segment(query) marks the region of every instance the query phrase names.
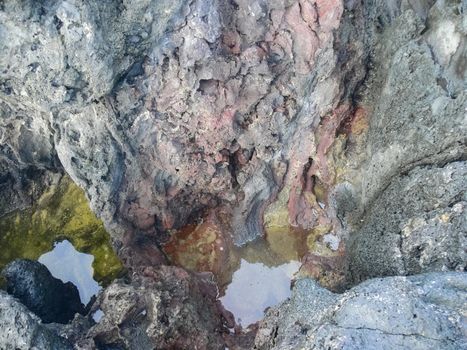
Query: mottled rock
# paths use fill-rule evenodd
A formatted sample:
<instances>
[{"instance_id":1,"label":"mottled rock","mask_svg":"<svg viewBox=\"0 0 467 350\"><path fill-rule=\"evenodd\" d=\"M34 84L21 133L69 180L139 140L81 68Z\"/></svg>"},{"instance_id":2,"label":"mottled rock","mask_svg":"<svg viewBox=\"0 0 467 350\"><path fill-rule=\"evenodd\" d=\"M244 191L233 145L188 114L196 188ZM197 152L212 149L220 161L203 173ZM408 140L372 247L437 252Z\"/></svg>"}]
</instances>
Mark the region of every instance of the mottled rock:
<instances>
[{"instance_id":1,"label":"mottled rock","mask_svg":"<svg viewBox=\"0 0 467 350\"><path fill-rule=\"evenodd\" d=\"M61 323L67 323L72 319L76 313L84 314L84 306L81 302L78 290L71 282L63 283L61 280L54 278L45 266L38 262L30 260L16 260L11 263L2 271L2 275L6 280L8 293L19 299L19 300L46 323L56 322Z\"/></svg>"},{"instance_id":2,"label":"mottled rock","mask_svg":"<svg viewBox=\"0 0 467 350\"><path fill-rule=\"evenodd\" d=\"M74 348L63 338L57 335L54 331L49 329L41 323L40 319L19 302L11 296L0 290L0 349L31 350L29 349L46 350L70 350Z\"/></svg>"},{"instance_id":3,"label":"mottled rock","mask_svg":"<svg viewBox=\"0 0 467 350\"><path fill-rule=\"evenodd\" d=\"M178 269L141 276L139 268L166 262L159 248L173 230L215 216L223 236L229 234L237 246L262 234L264 223L307 235L306 271L332 286L358 282L374 276L465 269L465 191L466 127L465 56L466 50L465 1L427 0L270 0L215 0L171 1L145 0L112 2L61 0L40 2L5 0L0 5L0 192L11 199L18 188L19 199L0 205L0 213L29 204L27 197L54 173L64 170L86 191L94 211L104 220L134 276L129 285L119 281L104 293L100 303L105 315L85 339L88 343L143 347L220 347L221 319L209 301L203 310L199 293L177 288L176 280L195 283ZM278 310L281 319L266 318L257 339L258 347L294 348L300 342L318 347L366 348L381 346L408 348L461 348L458 320L460 312L448 299L431 300L422 293L459 295L446 279L459 280L457 274L417 276L435 285L418 285L415 277L371 281L340 296L331 293L310 282L300 282L286 312ZM311 333L303 323L321 327ZM111 298L112 293L122 297L121 305ZM417 310L417 317L410 319L409 309ZM377 317L376 305L381 305L382 318ZM352 304L352 293L356 293L358 304ZM400 300L403 313L395 313ZM361 314L366 307L375 314ZM295 314L302 312L297 324Z\"/></svg>"},{"instance_id":4,"label":"mottled rock","mask_svg":"<svg viewBox=\"0 0 467 350\"><path fill-rule=\"evenodd\" d=\"M51 163L57 157L64 168L87 192L93 208L119 239L127 232L126 242L142 233L162 239L159 233L184 225L207 210L224 206L229 208L231 218L229 228L237 245L261 235L263 212L285 181L288 186L300 187L302 173L308 162L314 142L307 137L323 116L334 109L346 97L340 75L351 71L359 56L357 43L347 59L339 59L334 49L334 32L338 29L344 9L342 1L301 0L287 1L254 1L197 0L193 2L144 0L119 3L95 2L85 3L68 0L40 3L9 1L3 2L0 10L1 24L0 78L2 82L2 119L18 129L27 124L22 133L15 132L5 146L14 153L26 148L14 140L27 134L35 168L54 167ZM301 215L302 205L295 205L294 224L311 226L315 216ZM357 68L346 82L347 90L364 76L364 70ZM354 37L345 37L337 46L346 46ZM290 177L284 178L288 168L292 169ZM303 195L293 201L303 202Z\"/></svg>"},{"instance_id":5,"label":"mottled rock","mask_svg":"<svg viewBox=\"0 0 467 350\"><path fill-rule=\"evenodd\" d=\"M467 290L467 275L463 273L432 273L406 277L389 277L369 280L341 294L334 294L320 287L315 281L308 279L298 280L294 287L292 297L280 306L268 311L266 317L261 323L255 340L257 349L383 349L461 349L467 345L465 318Z\"/></svg>"},{"instance_id":6,"label":"mottled rock","mask_svg":"<svg viewBox=\"0 0 467 350\"><path fill-rule=\"evenodd\" d=\"M129 247L146 235L157 244L166 239L166 233L220 208L231 215L224 231L231 233L236 244L241 244L262 234L264 211L282 193L287 213L284 224L309 230L318 225L329 225L341 239L350 231L335 217L347 203L333 203L338 171L329 166L331 149L344 124L364 110L370 129L357 153L365 161L350 165L358 174L345 180L352 184L358 212L363 213L395 177L421 164L431 164L439 160L456 160L465 152L464 81L465 26L462 21L465 3L423 0L399 1L328 1L316 0L254 1L196 0L192 3L146 0L117 3L64 0L42 3L8 0L0 8L1 28L0 73L2 129L1 177L15 184L28 168L45 172L58 171L63 167L86 192L96 213L102 218L115 237ZM350 160L351 145L343 150ZM25 178L25 183L43 180Z\"/></svg>"},{"instance_id":7,"label":"mottled rock","mask_svg":"<svg viewBox=\"0 0 467 350\"><path fill-rule=\"evenodd\" d=\"M210 285L182 269L174 267L163 267L156 269L148 268L130 284L120 280L113 283L102 292L93 308L102 312L102 318L87 333L87 341L100 346L111 346L127 349L224 349L225 345L222 335L228 332L219 307L215 299L216 290Z\"/></svg>"}]
</instances>

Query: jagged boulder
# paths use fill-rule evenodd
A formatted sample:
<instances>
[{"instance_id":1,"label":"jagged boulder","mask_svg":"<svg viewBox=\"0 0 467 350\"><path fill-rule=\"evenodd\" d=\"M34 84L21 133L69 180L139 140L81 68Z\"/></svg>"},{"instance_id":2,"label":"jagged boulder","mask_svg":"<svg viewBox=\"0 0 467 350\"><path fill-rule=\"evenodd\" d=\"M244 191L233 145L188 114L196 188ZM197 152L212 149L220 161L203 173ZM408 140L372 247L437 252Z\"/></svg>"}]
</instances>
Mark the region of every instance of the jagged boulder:
<instances>
[{"instance_id":1,"label":"jagged boulder","mask_svg":"<svg viewBox=\"0 0 467 350\"><path fill-rule=\"evenodd\" d=\"M29 350L33 349L42 350L70 350L74 348L67 341L52 330L43 325L40 319L29 310L15 298L0 290L0 349L5 350L15 349L16 350Z\"/></svg>"},{"instance_id":2,"label":"jagged boulder","mask_svg":"<svg viewBox=\"0 0 467 350\"><path fill-rule=\"evenodd\" d=\"M317 282L310 279L299 280L294 287L292 297L280 306L269 310L260 325L255 342L257 349L313 349L320 350L347 349L376 349L381 350L412 349L461 349L467 346L465 319L467 291L467 273L430 273L407 277L392 277L371 279L341 294L335 294L319 286Z\"/></svg>"},{"instance_id":3,"label":"jagged boulder","mask_svg":"<svg viewBox=\"0 0 467 350\"><path fill-rule=\"evenodd\" d=\"M223 334L228 333L220 305L216 300L216 289L210 284L178 267L162 266L158 268L147 268L129 283L121 280L115 281L100 294L96 303L93 307L93 312L99 312L101 316L96 325L90 328L86 336L80 341L101 346L113 346L119 349L136 349L140 350L163 349L225 349Z\"/></svg>"},{"instance_id":4,"label":"jagged boulder","mask_svg":"<svg viewBox=\"0 0 467 350\"><path fill-rule=\"evenodd\" d=\"M53 277L47 268L42 264L36 261L19 259L7 265L2 272L2 276L6 279L7 287L7 292L17 298L26 306L46 323L56 322L59 323L66 323L73 319L74 315L78 313L84 314L85 308L81 302L78 290L71 282L64 283L60 280Z\"/></svg>"}]
</instances>

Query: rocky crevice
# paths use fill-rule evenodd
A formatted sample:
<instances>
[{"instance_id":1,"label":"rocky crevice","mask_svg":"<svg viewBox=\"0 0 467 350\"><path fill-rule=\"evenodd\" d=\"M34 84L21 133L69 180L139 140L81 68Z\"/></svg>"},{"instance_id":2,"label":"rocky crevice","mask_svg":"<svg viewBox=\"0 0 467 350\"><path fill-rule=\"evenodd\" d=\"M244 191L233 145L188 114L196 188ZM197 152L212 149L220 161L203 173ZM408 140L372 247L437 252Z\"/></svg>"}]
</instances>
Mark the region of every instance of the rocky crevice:
<instances>
[{"instance_id":1,"label":"rocky crevice","mask_svg":"<svg viewBox=\"0 0 467 350\"><path fill-rule=\"evenodd\" d=\"M465 2L436 0L346 1L303 0L265 1L228 0L84 2L66 0L41 2L8 0L0 3L0 192L5 199L0 204L0 216L29 206L66 172L84 189L93 209L111 233L116 250L129 269L129 276L108 286L94 306L107 309L103 322L95 324L79 316L68 328L56 328L64 335L90 348L113 344L126 348L176 347L233 348L285 349L301 346L336 349L344 343L355 349L394 343L411 348L443 346L454 348L463 342L458 325L450 323L461 312L448 299L464 290L466 231L466 163ZM227 329L235 325L231 315L218 305L212 284L200 275L172 266L161 249L189 225L200 225L192 234L214 231L214 250L285 231L305 235L302 277L313 277L336 292L362 283L340 296L300 280L291 299L269 313L256 329L230 336ZM434 284L433 295L448 295L415 321L410 313L392 316L405 327L402 331L375 326L384 319L362 315L359 309L379 305L390 314L398 303L393 295L408 295L401 308L420 307L420 281ZM460 273L430 274L405 278L370 279L375 277L420 274L454 269ZM364 297L380 297L374 305ZM450 282L455 281L460 286L457 292ZM359 316L362 325L351 324Z\"/></svg>"}]
</instances>

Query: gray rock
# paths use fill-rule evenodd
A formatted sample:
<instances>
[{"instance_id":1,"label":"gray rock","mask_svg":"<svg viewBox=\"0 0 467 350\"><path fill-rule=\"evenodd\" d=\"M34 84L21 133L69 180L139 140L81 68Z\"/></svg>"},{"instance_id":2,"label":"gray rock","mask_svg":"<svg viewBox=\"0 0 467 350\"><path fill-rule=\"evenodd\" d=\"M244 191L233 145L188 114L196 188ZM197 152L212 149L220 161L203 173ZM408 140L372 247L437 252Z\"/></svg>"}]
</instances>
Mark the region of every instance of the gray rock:
<instances>
[{"instance_id":1,"label":"gray rock","mask_svg":"<svg viewBox=\"0 0 467 350\"><path fill-rule=\"evenodd\" d=\"M6 203L0 203L0 214L30 204L29 194L39 192L56 174L65 171L86 191L93 208L130 256L143 240L155 250L165 238L164 233L194 221L209 210L223 212L234 243L241 244L261 234L263 213L280 189L290 190L287 200L289 224L309 229L321 221L332 222L335 235L351 239L346 243L351 284L374 276L465 269L466 98L465 87L465 1L425 0L302 1L152 0L124 1L4 1L0 3L0 191ZM365 318L348 293L349 302L308 282L300 282L286 312L276 311L284 321L279 329L272 315L265 320L258 336L258 346L270 347L273 338L277 347L296 346L296 341L317 346L372 348L377 343L409 348L447 348L459 345L458 324L441 315L459 315L457 309L439 296L455 292L443 278L433 275L438 284L419 287L414 279L388 279L355 288L360 306L387 305L381 318ZM177 346L180 339L196 345L195 334L201 332L200 345L223 346L217 332L222 324L212 305L203 311L198 294L183 289L175 308L165 305L171 294L140 276L134 279L134 285L116 284L105 292L101 305L106 314L85 341L151 348L153 343ZM356 147L348 137L343 150L348 161L342 169L353 173L336 185L337 172L326 168L332 157L329 146L358 107L365 111L370 128ZM312 200L318 179L333 196L324 209ZM404 314L395 314L395 298L400 295ZM424 288L433 288L434 301L422 298ZM422 316L409 322L408 308L416 309ZM320 325L311 339L307 325ZM155 310L144 317L134 312L148 308ZM401 321L387 326L388 316ZM122 298L121 304L110 297L114 294ZM330 310L346 306L334 316ZM367 292L377 300L364 299ZM143 255L133 260L147 262Z\"/></svg>"},{"instance_id":2,"label":"gray rock","mask_svg":"<svg viewBox=\"0 0 467 350\"><path fill-rule=\"evenodd\" d=\"M466 201L467 162L455 162L439 167L433 166L417 167L403 176L397 177L372 204L362 220L364 220L359 230L352 235L349 250L349 265L350 281L357 282L372 277L384 275L404 275L424 272L453 270L464 271L466 267L467 255L465 248L467 244Z\"/></svg>"},{"instance_id":3,"label":"gray rock","mask_svg":"<svg viewBox=\"0 0 467 350\"><path fill-rule=\"evenodd\" d=\"M263 212L281 188L291 189L289 221L293 225L311 229L319 220L316 210L307 203L306 174L310 161L323 163L316 151L319 135L312 136L327 115L335 117L334 132L358 103L371 112L365 164L360 164L359 183L354 184L360 212L365 211L394 178L420 164L458 160L465 151L465 101L463 63L465 27L462 23L464 3L424 0L398 1L252 1L196 0L190 3L182 1L80 2L69 0L41 2L8 0L0 6L0 112L1 118L0 183L14 183L18 189L24 177L24 199L30 191L27 183L45 181L39 176L23 177L24 172L66 172L85 189L95 212L102 218L116 239L133 241L141 233L162 242L166 231L181 227L202 213L222 207L230 216L230 230L237 245L261 235ZM333 180L318 172L315 176L331 186ZM0 188L8 194L10 185Z\"/></svg>"},{"instance_id":4,"label":"gray rock","mask_svg":"<svg viewBox=\"0 0 467 350\"><path fill-rule=\"evenodd\" d=\"M84 306L81 302L77 287L70 282L63 283L62 281L53 277L46 266L36 261L28 260L15 260L6 266L2 271L2 275L6 280L6 286L7 292L17 298L34 313L41 318L44 323L49 323L53 322L62 323L66 323L73 319L76 313L84 314L85 310Z\"/></svg>"},{"instance_id":5,"label":"gray rock","mask_svg":"<svg viewBox=\"0 0 467 350\"><path fill-rule=\"evenodd\" d=\"M368 115L369 128L361 147L352 148L351 141L346 147L345 171L354 172L346 180L345 193L342 186L336 186L336 210L345 227L349 268L348 281L353 284L375 276L414 274L424 272L454 270L463 271L466 266L467 223L465 210L466 190L467 125L466 118L467 96L464 89L465 69L459 69L466 52L465 40L466 28L464 22L465 3L440 1L391 1L385 5L375 2L376 7L367 6L365 17L373 20L376 25L372 30L374 43L371 57L371 68L360 92L361 105ZM447 30L451 35L443 35Z\"/></svg>"},{"instance_id":6,"label":"gray rock","mask_svg":"<svg viewBox=\"0 0 467 350\"><path fill-rule=\"evenodd\" d=\"M467 307L465 302L467 295L467 273L431 273L407 277L390 277L369 280L341 294L334 294L320 287L315 281L308 279L298 280L294 287L292 297L280 306L268 311L265 319L261 321L255 342L257 349L398 349L463 349L467 344L465 314Z\"/></svg>"},{"instance_id":7,"label":"gray rock","mask_svg":"<svg viewBox=\"0 0 467 350\"><path fill-rule=\"evenodd\" d=\"M411 10L405 11L386 28L379 38L379 42L375 45L374 66L366 82L368 88L362 94L362 105L371 109L371 113L367 144L367 161L362 168L362 201L364 206L369 205L394 179L419 165L440 164L465 158L467 126L465 115L467 99L463 83L465 72L453 71L451 67L460 64L461 59L459 55L465 54L464 44L460 38L465 35L466 28L462 25L463 15L459 13L455 2L449 4L439 0L430 10L426 23ZM445 44L452 48L449 52L449 63L439 60L433 52L444 49ZM452 36L449 40L440 33L444 30L452 30Z\"/></svg>"},{"instance_id":8,"label":"gray rock","mask_svg":"<svg viewBox=\"0 0 467 350\"><path fill-rule=\"evenodd\" d=\"M0 349L5 350L15 349L18 350L29 350L33 349L42 350L70 350L74 348L65 339L60 337L53 331L49 329L41 323L40 319L15 299L11 296L0 290Z\"/></svg>"}]
</instances>

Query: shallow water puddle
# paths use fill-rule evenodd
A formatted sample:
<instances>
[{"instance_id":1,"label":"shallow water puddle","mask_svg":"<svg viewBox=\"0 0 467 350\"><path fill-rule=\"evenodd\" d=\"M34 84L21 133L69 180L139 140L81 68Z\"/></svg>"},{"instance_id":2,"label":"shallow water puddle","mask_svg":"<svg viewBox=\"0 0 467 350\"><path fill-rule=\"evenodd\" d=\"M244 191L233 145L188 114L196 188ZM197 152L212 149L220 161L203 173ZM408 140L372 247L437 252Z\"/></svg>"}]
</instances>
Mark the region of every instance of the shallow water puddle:
<instances>
[{"instance_id":1,"label":"shallow water puddle","mask_svg":"<svg viewBox=\"0 0 467 350\"><path fill-rule=\"evenodd\" d=\"M201 224L188 226L173 235L171 240L163 249L174 263L193 271L209 271L214 274L219 290L219 299L227 310L233 313L238 325L246 327L260 320L264 315L264 310L269 307L277 305L289 297L291 280L300 267L300 260L307 248L306 235L301 233L288 230L278 230L269 234L264 238L259 238L240 247L235 246L223 232L222 228L217 221L211 218L207 218Z\"/></svg>"},{"instance_id":2,"label":"shallow water puddle","mask_svg":"<svg viewBox=\"0 0 467 350\"><path fill-rule=\"evenodd\" d=\"M300 268L300 264L297 260L274 267L269 267L261 263L251 263L241 258L240 268L233 274L232 281L227 287L225 294L220 300L225 308L233 313L238 324L245 327L258 321L262 318L266 308L276 305L288 298L291 292L290 287L290 283L293 276Z\"/></svg>"},{"instance_id":3,"label":"shallow water puddle","mask_svg":"<svg viewBox=\"0 0 467 350\"><path fill-rule=\"evenodd\" d=\"M36 260L44 254L52 250L55 242L62 241L61 245L55 243L54 254L71 249L71 243L80 252L87 257L85 267L89 269L87 261L92 258L91 262L95 279L104 286L123 273L123 266L111 247L110 238L102 223L89 208L89 204L83 191L68 177L64 176L57 184L52 186L29 208L12 212L0 218L0 270L10 262L19 258ZM61 265L84 264L84 260L77 259L71 260L64 260ZM0 287L2 287L2 280L0 280Z\"/></svg>"},{"instance_id":4,"label":"shallow water puddle","mask_svg":"<svg viewBox=\"0 0 467 350\"><path fill-rule=\"evenodd\" d=\"M102 318L104 315L103 311L100 309L96 310L92 315L92 319L93 317L94 322L99 323Z\"/></svg>"},{"instance_id":5,"label":"shallow water puddle","mask_svg":"<svg viewBox=\"0 0 467 350\"><path fill-rule=\"evenodd\" d=\"M91 300L92 296L97 294L101 288L97 282L93 278L94 270L92 266L94 259L93 255L78 252L69 241L65 240L54 244L53 250L44 254L39 257L38 261L46 266L54 277L66 282L72 282L78 289L81 301L85 306Z\"/></svg>"}]
</instances>

